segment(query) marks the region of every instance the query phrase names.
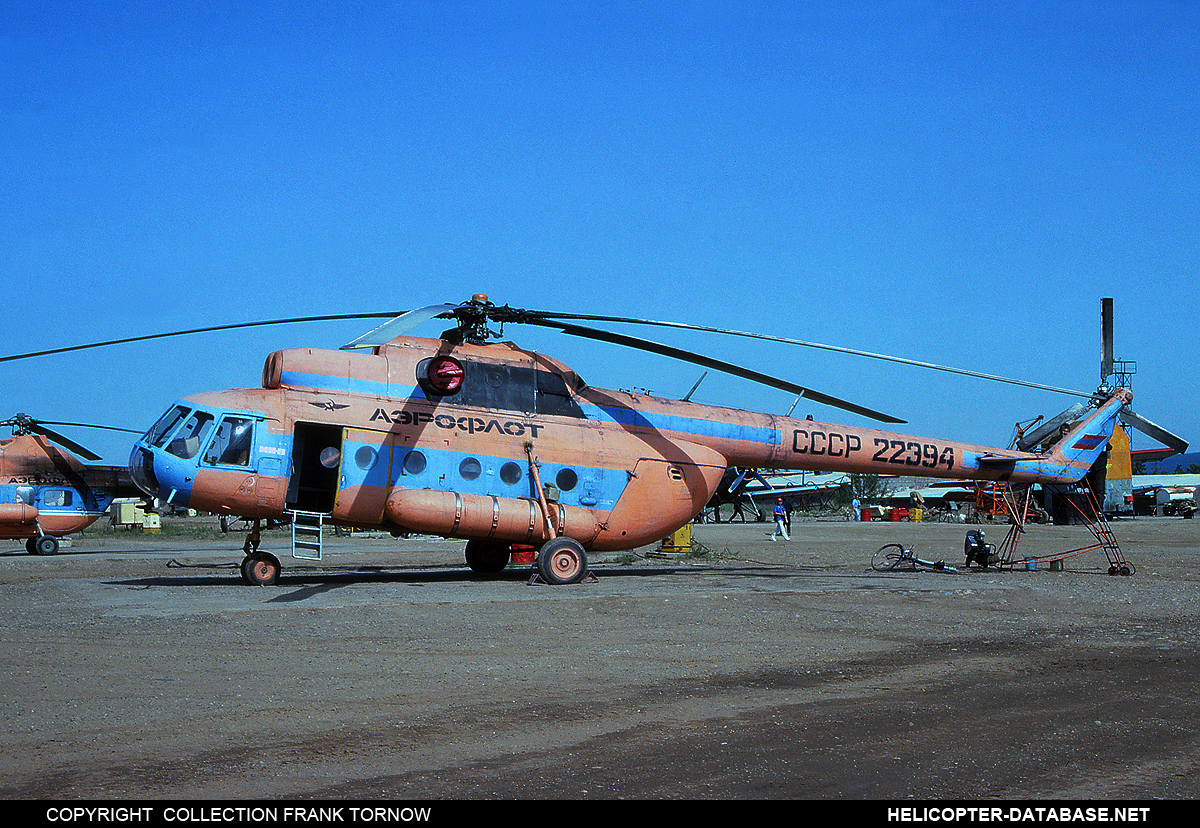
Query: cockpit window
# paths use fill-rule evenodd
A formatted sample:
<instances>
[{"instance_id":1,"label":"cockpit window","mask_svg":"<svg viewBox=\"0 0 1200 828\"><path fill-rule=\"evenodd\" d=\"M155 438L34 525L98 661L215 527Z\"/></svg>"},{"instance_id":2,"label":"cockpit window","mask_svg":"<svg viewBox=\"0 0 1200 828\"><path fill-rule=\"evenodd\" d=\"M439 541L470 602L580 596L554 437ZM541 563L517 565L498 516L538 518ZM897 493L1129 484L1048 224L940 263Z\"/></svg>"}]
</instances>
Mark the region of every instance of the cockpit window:
<instances>
[{"instance_id":1,"label":"cockpit window","mask_svg":"<svg viewBox=\"0 0 1200 828\"><path fill-rule=\"evenodd\" d=\"M222 420L215 437L204 455L204 463L211 465L225 465L248 466L250 461L250 451L252 444L252 420L248 418L228 416Z\"/></svg>"},{"instance_id":2,"label":"cockpit window","mask_svg":"<svg viewBox=\"0 0 1200 828\"><path fill-rule=\"evenodd\" d=\"M160 419L146 434L144 440L147 445L161 447L162 443L187 415L189 409L179 406L175 406L163 415Z\"/></svg>"},{"instance_id":3,"label":"cockpit window","mask_svg":"<svg viewBox=\"0 0 1200 828\"><path fill-rule=\"evenodd\" d=\"M190 459L196 456L207 438L214 420L213 415L203 412L197 411L192 414L181 428L177 431L167 447L167 452L183 459Z\"/></svg>"}]
</instances>

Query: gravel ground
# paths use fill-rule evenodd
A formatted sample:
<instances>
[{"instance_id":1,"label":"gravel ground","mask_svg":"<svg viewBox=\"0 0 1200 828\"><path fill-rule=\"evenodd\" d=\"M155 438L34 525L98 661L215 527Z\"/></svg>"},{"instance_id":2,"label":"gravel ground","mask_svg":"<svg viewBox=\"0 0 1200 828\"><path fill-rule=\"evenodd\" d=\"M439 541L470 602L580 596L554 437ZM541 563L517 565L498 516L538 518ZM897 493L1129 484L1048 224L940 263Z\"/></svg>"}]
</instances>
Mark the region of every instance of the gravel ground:
<instances>
[{"instance_id":1,"label":"gravel ground","mask_svg":"<svg viewBox=\"0 0 1200 828\"><path fill-rule=\"evenodd\" d=\"M696 554L605 556L593 561L594 580L566 588L531 584L525 566L489 580L475 578L462 565L461 542L329 534L322 562L293 561L284 532L268 534L263 546L281 553L285 574L275 587L244 587L237 573L239 535L91 533L54 558L29 557L16 541L0 548L0 585L6 691L0 706L0 795L7 799L576 799L790 798L839 799L1174 799L1200 794L1197 520L1140 518L1111 525L1136 574L1110 577L1104 552L1089 551L1066 560L1064 571L874 572L871 552L890 541L910 546L923 558L961 566L966 525L796 521L790 542L771 542L766 524L695 526ZM1092 544L1083 526L1033 526L1021 539L1020 555L1048 555ZM993 526L987 540L1000 542L1006 527Z\"/></svg>"}]
</instances>

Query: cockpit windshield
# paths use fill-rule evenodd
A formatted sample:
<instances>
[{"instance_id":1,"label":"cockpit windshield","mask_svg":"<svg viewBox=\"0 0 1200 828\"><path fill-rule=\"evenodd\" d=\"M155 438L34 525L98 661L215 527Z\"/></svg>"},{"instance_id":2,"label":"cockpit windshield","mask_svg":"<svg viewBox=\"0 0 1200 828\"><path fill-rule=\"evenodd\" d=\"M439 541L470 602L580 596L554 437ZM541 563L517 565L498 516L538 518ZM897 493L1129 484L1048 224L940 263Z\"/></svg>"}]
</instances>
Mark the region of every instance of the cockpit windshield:
<instances>
[{"instance_id":1,"label":"cockpit windshield","mask_svg":"<svg viewBox=\"0 0 1200 828\"><path fill-rule=\"evenodd\" d=\"M146 434L141 442L144 447L131 464L138 485L149 491L157 491L158 484L155 478L167 473L167 469L187 468L200 465L214 467L250 467L255 463L254 450L255 417L247 414L206 410L202 407L189 404L185 401L172 407ZM189 463L186 467L168 465L155 468L154 456L156 450Z\"/></svg>"},{"instance_id":2,"label":"cockpit windshield","mask_svg":"<svg viewBox=\"0 0 1200 828\"><path fill-rule=\"evenodd\" d=\"M160 420L145 434L144 441L148 446L161 447L163 442L187 415L189 409L179 406L174 406L160 418Z\"/></svg>"},{"instance_id":3,"label":"cockpit windshield","mask_svg":"<svg viewBox=\"0 0 1200 828\"><path fill-rule=\"evenodd\" d=\"M206 441L214 421L213 415L199 411L195 411L171 438L166 450L171 454L184 459L190 459L196 456Z\"/></svg>"}]
</instances>

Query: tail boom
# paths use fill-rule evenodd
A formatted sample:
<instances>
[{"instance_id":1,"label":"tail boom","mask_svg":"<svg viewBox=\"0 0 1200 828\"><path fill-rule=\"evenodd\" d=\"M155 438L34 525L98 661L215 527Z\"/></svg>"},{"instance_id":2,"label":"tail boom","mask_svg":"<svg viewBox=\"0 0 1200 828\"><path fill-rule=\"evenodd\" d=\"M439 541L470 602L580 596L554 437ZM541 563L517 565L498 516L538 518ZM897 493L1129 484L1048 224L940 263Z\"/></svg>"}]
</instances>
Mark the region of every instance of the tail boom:
<instances>
[{"instance_id":1,"label":"tail boom","mask_svg":"<svg viewBox=\"0 0 1200 828\"><path fill-rule=\"evenodd\" d=\"M990 480L1030 483L1070 484L1082 479L1108 447L1118 415L1133 397L1127 390L1120 390L1111 395L1072 427L1048 450L1040 453L990 447L949 440L924 438L872 429L864 429L789 418L775 418L779 441L761 456L725 451L731 466L751 467L974 480Z\"/></svg>"}]
</instances>

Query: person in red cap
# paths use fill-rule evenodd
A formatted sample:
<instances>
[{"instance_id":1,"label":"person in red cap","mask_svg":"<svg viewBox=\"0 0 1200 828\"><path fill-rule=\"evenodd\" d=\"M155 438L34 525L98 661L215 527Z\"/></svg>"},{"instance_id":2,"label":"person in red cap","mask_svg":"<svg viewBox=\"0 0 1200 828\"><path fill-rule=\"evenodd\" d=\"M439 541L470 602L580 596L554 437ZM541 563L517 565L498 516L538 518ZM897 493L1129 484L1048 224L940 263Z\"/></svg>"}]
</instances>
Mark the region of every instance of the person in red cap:
<instances>
[{"instance_id":1,"label":"person in red cap","mask_svg":"<svg viewBox=\"0 0 1200 828\"><path fill-rule=\"evenodd\" d=\"M776 541L778 537L781 533L785 540L791 540L787 528L788 514L782 498L778 498L774 508L774 518L776 527L771 537L771 541Z\"/></svg>"}]
</instances>

